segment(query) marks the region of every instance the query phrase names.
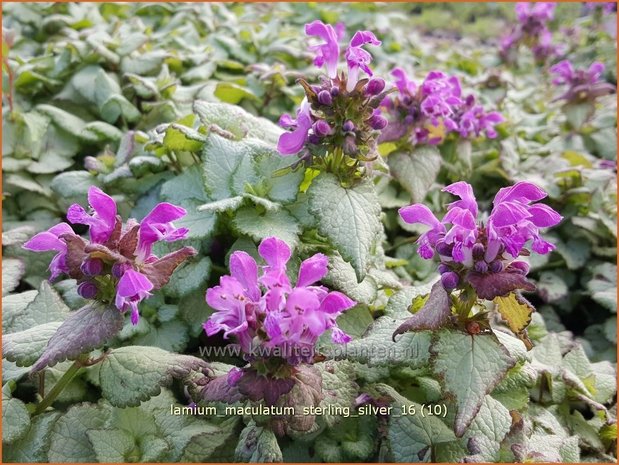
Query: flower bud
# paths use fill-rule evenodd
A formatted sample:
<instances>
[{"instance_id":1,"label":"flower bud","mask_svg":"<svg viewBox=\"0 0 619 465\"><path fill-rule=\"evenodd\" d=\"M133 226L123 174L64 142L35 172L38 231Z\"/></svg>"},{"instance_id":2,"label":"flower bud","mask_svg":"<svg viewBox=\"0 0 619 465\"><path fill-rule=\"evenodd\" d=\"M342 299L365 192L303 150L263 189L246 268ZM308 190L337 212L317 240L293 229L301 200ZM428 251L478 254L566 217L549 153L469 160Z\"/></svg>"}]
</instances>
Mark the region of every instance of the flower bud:
<instances>
[{"instance_id":1,"label":"flower bud","mask_svg":"<svg viewBox=\"0 0 619 465\"><path fill-rule=\"evenodd\" d=\"M355 130L355 126L353 122L351 120L347 120L343 125L342 128L344 132L351 132Z\"/></svg>"},{"instance_id":2,"label":"flower bud","mask_svg":"<svg viewBox=\"0 0 619 465\"><path fill-rule=\"evenodd\" d=\"M103 270L104 264L102 260L97 258L89 259L84 260L80 267L81 270L84 275L89 277L96 276L101 274Z\"/></svg>"},{"instance_id":3,"label":"flower bud","mask_svg":"<svg viewBox=\"0 0 619 465\"><path fill-rule=\"evenodd\" d=\"M402 97L401 98L401 103L405 106L409 106L411 105L413 101L411 97L406 95Z\"/></svg>"},{"instance_id":4,"label":"flower bud","mask_svg":"<svg viewBox=\"0 0 619 465\"><path fill-rule=\"evenodd\" d=\"M444 288L448 291L455 289L458 285L460 279L457 273L449 271L451 272L442 273L441 277L441 281Z\"/></svg>"},{"instance_id":5,"label":"flower bud","mask_svg":"<svg viewBox=\"0 0 619 465\"><path fill-rule=\"evenodd\" d=\"M352 156L357 155L359 150L358 149L356 142L356 137L353 135L349 135L345 137L343 145L343 150L346 155Z\"/></svg>"},{"instance_id":6,"label":"flower bud","mask_svg":"<svg viewBox=\"0 0 619 465\"><path fill-rule=\"evenodd\" d=\"M475 243L472 249L472 254L474 259L477 260L482 260L485 254L485 247L480 243Z\"/></svg>"},{"instance_id":7,"label":"flower bud","mask_svg":"<svg viewBox=\"0 0 619 465\"><path fill-rule=\"evenodd\" d=\"M105 167L103 163L98 159L92 156L86 156L84 159L84 168L89 171L101 172L105 171Z\"/></svg>"},{"instance_id":8,"label":"flower bud","mask_svg":"<svg viewBox=\"0 0 619 465\"><path fill-rule=\"evenodd\" d=\"M316 134L310 134L308 137L308 142L311 144L317 145L321 143L321 137Z\"/></svg>"},{"instance_id":9,"label":"flower bud","mask_svg":"<svg viewBox=\"0 0 619 465\"><path fill-rule=\"evenodd\" d=\"M481 260L474 263L474 270L479 273L483 274L488 272L488 265L485 261Z\"/></svg>"},{"instance_id":10,"label":"flower bud","mask_svg":"<svg viewBox=\"0 0 619 465\"><path fill-rule=\"evenodd\" d=\"M318 94L318 102L323 105L330 106L332 103L332 97L330 92L326 90L321 90Z\"/></svg>"},{"instance_id":11,"label":"flower bud","mask_svg":"<svg viewBox=\"0 0 619 465\"><path fill-rule=\"evenodd\" d=\"M492 273L498 273L502 271L503 269L503 263L499 260L495 260L490 263L489 268Z\"/></svg>"},{"instance_id":12,"label":"flower bud","mask_svg":"<svg viewBox=\"0 0 619 465\"><path fill-rule=\"evenodd\" d=\"M440 265L439 263L438 270L439 274L443 274L447 272L451 271L451 269L447 264L441 263Z\"/></svg>"},{"instance_id":13,"label":"flower bud","mask_svg":"<svg viewBox=\"0 0 619 465\"><path fill-rule=\"evenodd\" d=\"M126 264L119 263L115 263L112 267L111 271L113 275L117 278L121 278L124 274L127 268Z\"/></svg>"},{"instance_id":14,"label":"flower bud","mask_svg":"<svg viewBox=\"0 0 619 465\"><path fill-rule=\"evenodd\" d=\"M98 291L97 286L93 283L89 281L85 281L80 284L77 289L78 294L82 297L86 299L93 299L97 295Z\"/></svg>"},{"instance_id":15,"label":"flower bud","mask_svg":"<svg viewBox=\"0 0 619 465\"><path fill-rule=\"evenodd\" d=\"M339 87L335 86L334 86L330 89L330 93L332 97L337 97L335 96L339 95L340 91Z\"/></svg>"},{"instance_id":16,"label":"flower bud","mask_svg":"<svg viewBox=\"0 0 619 465\"><path fill-rule=\"evenodd\" d=\"M368 121L371 127L376 130L380 130L384 129L387 125L388 123L387 119L381 115L377 114L374 114Z\"/></svg>"},{"instance_id":17,"label":"flower bud","mask_svg":"<svg viewBox=\"0 0 619 465\"><path fill-rule=\"evenodd\" d=\"M330 126L326 121L322 120L319 120L314 123L313 128L314 134L315 134L320 137L324 137L330 134L331 134L332 131Z\"/></svg>"},{"instance_id":18,"label":"flower bud","mask_svg":"<svg viewBox=\"0 0 619 465\"><path fill-rule=\"evenodd\" d=\"M524 275L528 273L530 268L528 263L521 261L513 261L510 266L514 269L514 271L518 272Z\"/></svg>"},{"instance_id":19,"label":"flower bud","mask_svg":"<svg viewBox=\"0 0 619 465\"><path fill-rule=\"evenodd\" d=\"M377 95L381 93L385 87L385 81L381 78L372 78L368 83L365 90L368 95Z\"/></svg>"},{"instance_id":20,"label":"flower bud","mask_svg":"<svg viewBox=\"0 0 619 465\"><path fill-rule=\"evenodd\" d=\"M453 246L453 244L448 244L443 240L439 240L436 244L435 248L438 254L443 256L450 257L452 256Z\"/></svg>"}]
</instances>

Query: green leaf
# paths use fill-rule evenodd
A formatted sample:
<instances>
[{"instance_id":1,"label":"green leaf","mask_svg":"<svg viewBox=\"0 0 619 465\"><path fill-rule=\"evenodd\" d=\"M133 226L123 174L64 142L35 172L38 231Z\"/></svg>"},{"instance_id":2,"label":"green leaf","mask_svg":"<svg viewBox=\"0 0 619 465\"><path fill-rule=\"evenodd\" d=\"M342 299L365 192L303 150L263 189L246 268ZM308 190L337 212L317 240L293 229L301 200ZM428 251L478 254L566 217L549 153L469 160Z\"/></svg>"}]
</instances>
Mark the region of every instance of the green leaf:
<instances>
[{"instance_id":1,"label":"green leaf","mask_svg":"<svg viewBox=\"0 0 619 465\"><path fill-rule=\"evenodd\" d=\"M147 332L140 334L131 341L137 345L151 346L160 348L166 350L179 352L185 349L187 342L189 341L188 328L184 322L175 320L156 325L149 325Z\"/></svg>"},{"instance_id":2,"label":"green leaf","mask_svg":"<svg viewBox=\"0 0 619 465\"><path fill-rule=\"evenodd\" d=\"M457 331L444 330L437 333L431 347L433 370L439 378L446 393L454 398L456 405L455 432L458 437L462 436L479 411L486 395L490 393L505 375L508 369L514 366L515 362L493 334L470 335Z\"/></svg>"},{"instance_id":3,"label":"green leaf","mask_svg":"<svg viewBox=\"0 0 619 465\"><path fill-rule=\"evenodd\" d=\"M566 297L569 291L566 282L556 273L547 271L543 271L540 275L537 285L538 289L537 291L544 301L549 302L556 302Z\"/></svg>"},{"instance_id":4,"label":"green leaf","mask_svg":"<svg viewBox=\"0 0 619 465\"><path fill-rule=\"evenodd\" d=\"M193 369L197 369L204 364L202 360L189 356L174 354L158 348L142 346L128 346L113 350L101 363L99 374L99 378L103 396L114 406L122 407L139 405L141 401L157 395L161 392L161 387L171 383L173 378L185 376Z\"/></svg>"},{"instance_id":5,"label":"green leaf","mask_svg":"<svg viewBox=\"0 0 619 465\"><path fill-rule=\"evenodd\" d=\"M448 443L456 440L454 434L445 423L435 416L428 416L424 419L421 415L422 406L400 395L390 386L379 384L374 387L380 394L393 398L393 413L389 419L389 428L388 437L395 462L435 462L434 458L437 451Z\"/></svg>"},{"instance_id":6,"label":"green leaf","mask_svg":"<svg viewBox=\"0 0 619 465\"><path fill-rule=\"evenodd\" d=\"M322 388L324 397L319 406L327 411L331 408L336 407L340 407L345 408L353 405L359 391L359 387L355 381L356 373L354 365L346 360L338 362L328 361L319 363L314 366L320 371L322 382ZM325 422L328 427L331 428L343 419L338 415L323 415L318 419Z\"/></svg>"},{"instance_id":7,"label":"green leaf","mask_svg":"<svg viewBox=\"0 0 619 465\"><path fill-rule=\"evenodd\" d=\"M563 106L563 111L566 117L572 128L576 129L580 129L589 118L591 117L595 110L594 104L590 102L585 102L583 103L568 103Z\"/></svg>"},{"instance_id":8,"label":"green leaf","mask_svg":"<svg viewBox=\"0 0 619 465\"><path fill-rule=\"evenodd\" d=\"M224 102L236 105L244 99L248 99L256 101L259 100L256 95L247 88L231 82L219 82L216 86L214 94L218 99Z\"/></svg>"},{"instance_id":9,"label":"green leaf","mask_svg":"<svg viewBox=\"0 0 619 465\"><path fill-rule=\"evenodd\" d=\"M267 119L254 116L237 106L225 103L213 103L200 100L196 100L193 105L193 110L199 117L202 123L208 127L213 124L233 134L238 138L251 137L263 140L271 144L276 144L283 130Z\"/></svg>"},{"instance_id":10,"label":"green leaf","mask_svg":"<svg viewBox=\"0 0 619 465\"><path fill-rule=\"evenodd\" d=\"M191 200L187 200L181 204L187 211L187 215L181 219L174 222L175 226L179 228L183 227L189 229L187 236L188 239L202 239L211 235L215 227L216 215L213 213L199 211L198 208L203 202Z\"/></svg>"},{"instance_id":11,"label":"green leaf","mask_svg":"<svg viewBox=\"0 0 619 465\"><path fill-rule=\"evenodd\" d=\"M4 357L8 360L17 364L17 366L31 366L42 354L49 340L56 332L62 323L60 322L50 322L30 328L26 330L3 335L2 343L2 352Z\"/></svg>"},{"instance_id":12,"label":"green leaf","mask_svg":"<svg viewBox=\"0 0 619 465\"><path fill-rule=\"evenodd\" d=\"M163 143L166 148L171 151L181 151L198 152L202 147L206 139L205 136L194 129L181 124L171 123L166 130Z\"/></svg>"},{"instance_id":13,"label":"green leaf","mask_svg":"<svg viewBox=\"0 0 619 465\"><path fill-rule=\"evenodd\" d=\"M196 290L203 288L210 275L211 265L211 259L208 257L204 257L198 261L194 259L174 272L170 280L164 289L166 294L175 297L182 297Z\"/></svg>"},{"instance_id":14,"label":"green leaf","mask_svg":"<svg viewBox=\"0 0 619 465\"><path fill-rule=\"evenodd\" d=\"M50 285L48 281L43 281L38 291L31 291L13 296L8 296L3 299L3 329L5 333L10 333L24 331L38 325L52 322L63 321L69 314L69 309L55 290Z\"/></svg>"},{"instance_id":15,"label":"green leaf","mask_svg":"<svg viewBox=\"0 0 619 465\"><path fill-rule=\"evenodd\" d=\"M482 404L477 415L466 432L465 438L473 442L472 446L476 449L475 458L484 462L497 462L499 459L499 453L502 442L510 430L512 425L512 419L509 410L498 401L487 395L483 400Z\"/></svg>"},{"instance_id":16,"label":"green leaf","mask_svg":"<svg viewBox=\"0 0 619 465\"><path fill-rule=\"evenodd\" d=\"M21 279L25 272L25 265L23 261L19 259L9 258L2 259L2 294L3 296L14 290L18 286Z\"/></svg>"},{"instance_id":17,"label":"green leaf","mask_svg":"<svg viewBox=\"0 0 619 465\"><path fill-rule=\"evenodd\" d=\"M203 426L207 430L193 437L184 450L178 462L209 462L211 458L215 459L217 453L219 449L223 448L227 445L231 445L235 443L238 437L236 426L238 422L238 418L229 418L216 427L209 425L209 427ZM231 458L226 461L233 461Z\"/></svg>"},{"instance_id":18,"label":"green leaf","mask_svg":"<svg viewBox=\"0 0 619 465\"><path fill-rule=\"evenodd\" d=\"M27 407L21 400L12 397L11 390L12 383L6 383L2 389L2 440L3 444L9 444L17 440L27 432L31 422L29 413Z\"/></svg>"},{"instance_id":19,"label":"green leaf","mask_svg":"<svg viewBox=\"0 0 619 465\"><path fill-rule=\"evenodd\" d=\"M55 422L50 435L50 445L47 459L51 462L93 462L97 460L96 454L88 438L88 431L103 428L109 415L109 410L100 407L92 404L85 403L72 406Z\"/></svg>"},{"instance_id":20,"label":"green leaf","mask_svg":"<svg viewBox=\"0 0 619 465\"><path fill-rule=\"evenodd\" d=\"M11 443L11 447L4 447L2 458L5 463L10 462L19 462L23 463L44 462L48 461L47 455L50 445L50 436L52 427L61 414L58 412L51 412L38 415L32 419L32 424L28 431L19 439Z\"/></svg>"},{"instance_id":21,"label":"green leaf","mask_svg":"<svg viewBox=\"0 0 619 465\"><path fill-rule=\"evenodd\" d=\"M32 371L37 372L48 366L52 366L59 362L69 359L71 360L104 344L122 329L124 322L124 316L115 306L107 305L93 301L77 311L72 313L62 324L48 342L44 352L34 365Z\"/></svg>"},{"instance_id":22,"label":"green leaf","mask_svg":"<svg viewBox=\"0 0 619 465\"><path fill-rule=\"evenodd\" d=\"M336 177L330 174L322 174L314 179L308 190L309 211L318 218L318 228L321 234L329 238L333 246L337 248L344 259L351 262L355 270L358 281L362 281L366 274L369 264L370 256L379 244L382 234L382 225L380 221L381 209L373 185L368 181L362 181L356 186L349 188L343 188Z\"/></svg>"},{"instance_id":23,"label":"green leaf","mask_svg":"<svg viewBox=\"0 0 619 465\"><path fill-rule=\"evenodd\" d=\"M204 182L200 168L197 166L192 166L187 168L180 174L167 181L162 185L161 192L162 197L170 202L178 204L187 200L206 201L208 200L204 186Z\"/></svg>"},{"instance_id":24,"label":"green leaf","mask_svg":"<svg viewBox=\"0 0 619 465\"><path fill-rule=\"evenodd\" d=\"M116 463L125 462L129 454L136 446L134 440L124 431L117 429L93 429L87 431L87 435L91 443L96 455L97 461L105 463Z\"/></svg>"},{"instance_id":25,"label":"green leaf","mask_svg":"<svg viewBox=\"0 0 619 465\"><path fill-rule=\"evenodd\" d=\"M64 131L79 139L86 124L84 120L66 111L54 106L46 104L39 104L36 108L39 112L49 117L55 125Z\"/></svg>"},{"instance_id":26,"label":"green leaf","mask_svg":"<svg viewBox=\"0 0 619 465\"><path fill-rule=\"evenodd\" d=\"M220 200L242 194L245 190L246 183L253 184L257 179L253 169L251 159L254 152L268 149L261 143L254 140L238 142L227 139L216 134L210 134L203 148L203 170L206 188L213 200Z\"/></svg>"},{"instance_id":27,"label":"green leaf","mask_svg":"<svg viewBox=\"0 0 619 465\"><path fill-rule=\"evenodd\" d=\"M66 171L56 176L53 180L50 186L59 199L59 204L63 209L67 209L73 203L78 203L84 206L87 202L87 193L89 188L94 185L98 185L96 179L88 171Z\"/></svg>"},{"instance_id":28,"label":"green leaf","mask_svg":"<svg viewBox=\"0 0 619 465\"><path fill-rule=\"evenodd\" d=\"M235 453L235 460L240 462L261 463L283 462L283 458L281 450L278 444L276 436L270 428L260 427L253 422L246 426L241 433Z\"/></svg>"},{"instance_id":29,"label":"green leaf","mask_svg":"<svg viewBox=\"0 0 619 465\"><path fill-rule=\"evenodd\" d=\"M368 305L372 303L376 298L378 287L374 278L369 274L359 283L356 276L355 271L351 264L343 260L344 259L336 252L329 256L329 262L328 267L329 271L327 275L322 281L334 289L339 290L354 300L359 303Z\"/></svg>"},{"instance_id":30,"label":"green leaf","mask_svg":"<svg viewBox=\"0 0 619 465\"><path fill-rule=\"evenodd\" d=\"M293 248L298 242L298 235L300 232L300 228L295 218L285 210L273 211L266 211L262 214L254 208L248 207L243 207L237 211L232 221L233 225L242 233L251 236L254 240L259 241L270 236L276 236L284 241Z\"/></svg>"},{"instance_id":31,"label":"green leaf","mask_svg":"<svg viewBox=\"0 0 619 465\"><path fill-rule=\"evenodd\" d=\"M410 193L414 203L422 202L436 178L440 169L442 160L440 153L435 147L424 146L412 150L410 153L400 152L390 154L387 159L392 175L398 180L404 189Z\"/></svg>"}]
</instances>

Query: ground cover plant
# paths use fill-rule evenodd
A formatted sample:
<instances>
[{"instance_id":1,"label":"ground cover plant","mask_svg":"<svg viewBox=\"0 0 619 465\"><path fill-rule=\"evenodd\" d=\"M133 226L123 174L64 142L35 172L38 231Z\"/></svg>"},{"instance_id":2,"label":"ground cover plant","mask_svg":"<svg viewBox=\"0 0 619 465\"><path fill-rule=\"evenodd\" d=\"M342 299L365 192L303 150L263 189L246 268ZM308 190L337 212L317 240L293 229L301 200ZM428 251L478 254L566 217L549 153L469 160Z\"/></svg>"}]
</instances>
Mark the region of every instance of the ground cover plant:
<instances>
[{"instance_id":1,"label":"ground cover plant","mask_svg":"<svg viewBox=\"0 0 619 465\"><path fill-rule=\"evenodd\" d=\"M4 462L545 462L616 462L616 3L411 4L3 3L2 457Z\"/></svg>"}]
</instances>

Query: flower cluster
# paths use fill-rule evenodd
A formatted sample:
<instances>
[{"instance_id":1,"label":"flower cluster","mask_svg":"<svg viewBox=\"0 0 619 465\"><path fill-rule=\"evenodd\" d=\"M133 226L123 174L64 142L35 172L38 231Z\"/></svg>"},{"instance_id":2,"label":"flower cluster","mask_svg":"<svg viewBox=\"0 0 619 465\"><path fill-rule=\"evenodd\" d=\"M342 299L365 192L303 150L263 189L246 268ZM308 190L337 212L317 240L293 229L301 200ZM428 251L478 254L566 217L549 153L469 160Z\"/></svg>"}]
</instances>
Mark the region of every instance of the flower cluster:
<instances>
[{"instance_id":1,"label":"flower cluster","mask_svg":"<svg viewBox=\"0 0 619 465\"><path fill-rule=\"evenodd\" d=\"M610 14L617 11L617 2L584 2L584 8L585 12L590 13L598 13Z\"/></svg>"},{"instance_id":2,"label":"flower cluster","mask_svg":"<svg viewBox=\"0 0 619 465\"><path fill-rule=\"evenodd\" d=\"M500 44L500 54L504 61L512 63L515 59L515 54L518 47L522 44L527 45L533 52L536 62L544 63L547 59L562 54L562 47L552 44L552 34L546 24L553 19L556 4L549 2L536 2L538 3L518 2L515 8L518 24L514 27L510 33L502 38Z\"/></svg>"},{"instance_id":3,"label":"flower cluster","mask_svg":"<svg viewBox=\"0 0 619 465\"><path fill-rule=\"evenodd\" d=\"M611 85L600 80L605 68L603 64L595 61L588 69L575 69L570 60L563 60L550 68L550 72L556 77L552 81L555 86L567 86L567 91L558 98L571 103L580 103L594 100L599 97L614 92L615 88Z\"/></svg>"},{"instance_id":4,"label":"flower cluster","mask_svg":"<svg viewBox=\"0 0 619 465\"><path fill-rule=\"evenodd\" d=\"M309 361L314 357L312 351L318 338L330 328L332 341L336 343L347 343L351 338L337 327L335 320L342 312L354 306L355 302L343 294L316 284L327 274L328 259L325 255L317 254L303 261L300 266L296 283L292 285L285 271L292 252L286 243L275 237L269 237L262 241L257 250L266 263L260 271L256 261L247 253L240 251L234 252L230 258L230 274L220 277L220 284L207 290L206 302L216 310L204 325L205 332L210 336L222 331L225 339L233 335L248 361L272 357L284 358L290 366Z\"/></svg>"},{"instance_id":5,"label":"flower cluster","mask_svg":"<svg viewBox=\"0 0 619 465\"><path fill-rule=\"evenodd\" d=\"M389 115L389 124L380 136L380 142L397 141L407 136L413 145L427 144L436 145L444 141L446 135L450 133L458 133L461 138L475 138L484 134L490 138L496 137L495 125L503 121L503 117L497 112L486 112L482 106L477 103L473 94L463 98L459 79L455 76L449 76L439 71L430 71L420 86L410 80L403 69L395 68L391 73L395 80L395 86L399 92L394 97L386 97L382 103L383 110Z\"/></svg>"},{"instance_id":6,"label":"flower cluster","mask_svg":"<svg viewBox=\"0 0 619 465\"><path fill-rule=\"evenodd\" d=\"M183 217L187 213L184 209L168 203L160 203L139 223L131 218L123 228L122 219L118 214L115 201L95 185L88 190L88 201L92 210L88 211L76 203L68 207L67 218L70 223L88 225L90 240L86 240L75 234L69 223L61 223L36 235L23 245L25 249L37 252L55 251L56 253L49 266L52 281L63 273L78 281L78 294L85 298L114 304L122 313L131 309L131 320L134 325L139 321L138 303L149 296L152 290L160 288L166 284L174 270L185 260L197 252L191 247L185 247L159 258L151 252L156 241L175 241L184 238L189 230L182 228L176 228L172 222Z\"/></svg>"},{"instance_id":7,"label":"flower cluster","mask_svg":"<svg viewBox=\"0 0 619 465\"><path fill-rule=\"evenodd\" d=\"M418 252L423 259L431 259L436 253L440 259L439 270L443 286L449 291L471 284L479 297L490 300L519 288L531 291L531 285L525 278L529 268L525 261L517 260L519 256L526 256L531 253L526 247L529 242L532 251L541 254L547 254L555 247L540 236L540 228L550 227L559 223L562 217L547 205L535 202L546 197L546 193L534 184L527 182L520 182L510 187L500 189L494 198L492 212L483 220L478 220L478 206L471 187L468 183L461 181L447 186L443 190L461 199L448 204L447 212L440 222L425 205L417 204L399 209L400 216L407 223L419 223L429 226L429 230L421 235L418 240L419 247Z\"/></svg>"},{"instance_id":8,"label":"flower cluster","mask_svg":"<svg viewBox=\"0 0 619 465\"><path fill-rule=\"evenodd\" d=\"M326 68L326 75L322 77L320 85L310 85L304 79L299 81L305 90L306 96L297 112L296 119L285 113L280 119L280 125L290 131L281 135L278 144L278 151L285 156L299 154L300 158L307 163L311 163L315 157L323 158L338 151L355 160L372 159L376 157L376 134L386 126L387 122L377 109L385 94L385 83L383 79L374 77L370 65L372 57L363 47L368 45L377 46L382 44L371 31L357 31L350 41L344 54L347 66L347 73L338 73L340 54L339 40L343 37L344 32L342 27L334 27L317 20L304 26L306 34L321 39L325 42L310 46L310 50L315 53L314 65ZM360 79L360 72L365 73L369 78Z\"/></svg>"}]
</instances>

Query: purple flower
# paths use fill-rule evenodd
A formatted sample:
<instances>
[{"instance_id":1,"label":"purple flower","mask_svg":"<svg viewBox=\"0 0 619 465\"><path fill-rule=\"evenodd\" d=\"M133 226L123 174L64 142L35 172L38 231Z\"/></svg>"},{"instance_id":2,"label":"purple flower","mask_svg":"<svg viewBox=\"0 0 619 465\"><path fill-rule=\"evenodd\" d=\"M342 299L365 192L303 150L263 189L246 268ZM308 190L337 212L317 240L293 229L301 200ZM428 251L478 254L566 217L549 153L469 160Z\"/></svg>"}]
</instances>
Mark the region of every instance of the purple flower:
<instances>
[{"instance_id":1,"label":"purple flower","mask_svg":"<svg viewBox=\"0 0 619 465\"><path fill-rule=\"evenodd\" d=\"M409 79L406 73L402 68L397 67L392 70L390 74L396 79L395 84L399 91L403 95L411 95L415 94L417 87L413 81Z\"/></svg>"},{"instance_id":2,"label":"purple flower","mask_svg":"<svg viewBox=\"0 0 619 465\"><path fill-rule=\"evenodd\" d=\"M419 86L412 82L401 68L395 68L391 74L396 78L395 84L400 94L385 98L381 104L382 108L389 115L389 124L380 137L379 142L395 141L407 136L414 145L425 144L436 145L442 143L448 134L458 132L461 138L474 138L485 134L489 139L497 136L494 126L504 120L498 112L485 112L482 106L475 104L475 98L471 95L463 99L461 86L458 78L439 71L431 71Z\"/></svg>"},{"instance_id":3,"label":"purple flower","mask_svg":"<svg viewBox=\"0 0 619 465\"><path fill-rule=\"evenodd\" d=\"M187 212L184 208L165 202L156 205L146 216L140 223L138 237L138 246L137 250L139 259L143 261L148 259L151 254L153 244L158 241L162 241L171 242L184 239L188 232L188 228L176 228L171 221L177 220L185 216Z\"/></svg>"},{"instance_id":4,"label":"purple flower","mask_svg":"<svg viewBox=\"0 0 619 465\"><path fill-rule=\"evenodd\" d=\"M441 261L440 270L444 287L448 290L470 283L481 298L491 299L498 295L503 295L518 287L528 289L530 284L524 279L527 269L519 263L511 265L518 256L529 253L523 249L530 243L532 251L545 255L554 249L554 245L544 240L539 229L554 226L563 218L550 207L536 202L546 197L546 193L532 183L520 182L510 187L499 190L493 202L493 208L486 220L478 219L478 206L471 187L468 183L461 181L446 187L442 190L460 198L449 204L445 215L440 222L423 204L416 204L400 209L399 214L406 223L420 223L430 227L417 241L419 245L418 254L427 260L437 253Z\"/></svg>"},{"instance_id":5,"label":"purple flower","mask_svg":"<svg viewBox=\"0 0 619 465\"><path fill-rule=\"evenodd\" d=\"M89 225L90 229L90 242L73 233L69 224L61 223L35 236L24 245L25 249L36 251L57 251L50 264L51 280L64 273L77 280L78 286L77 292L84 298L97 300L107 304L113 303L123 312L131 309L131 322L136 325L139 318L138 307L139 302L151 295L150 291L164 286L176 268L197 251L190 247L183 247L160 258L152 254L152 246L157 241L173 241L184 238L188 232L186 228L176 228L171 222L187 214L184 209L168 203L160 203L139 223L131 218L123 228L121 218L116 215L116 205L113 199L95 186L89 188L88 197L93 212L88 213L80 205L72 205L69 209L67 216L71 222Z\"/></svg>"},{"instance_id":6,"label":"purple flower","mask_svg":"<svg viewBox=\"0 0 619 465\"><path fill-rule=\"evenodd\" d=\"M297 113L297 119L293 120L289 115L285 115L280 118L280 125L284 117L286 127L292 127L293 131L283 133L279 138L277 147L280 154L285 155L292 155L298 153L304 146L308 138L308 134L313 125L309 103L305 98Z\"/></svg>"},{"instance_id":7,"label":"purple flower","mask_svg":"<svg viewBox=\"0 0 619 465\"><path fill-rule=\"evenodd\" d=\"M54 251L58 253L52 259L49 266L50 276L50 281L56 279L60 274L69 272L66 260L67 254L67 247L66 242L59 237L66 234L71 235L75 235L70 226L66 223L60 223L43 232L37 234L24 244L22 248L36 252L41 252Z\"/></svg>"},{"instance_id":8,"label":"purple flower","mask_svg":"<svg viewBox=\"0 0 619 465\"><path fill-rule=\"evenodd\" d=\"M131 309L131 321L135 326L139 320L139 315L138 306L139 302L151 295L150 291L153 289L154 285L145 275L132 269L128 269L119 280L117 287L115 302L116 307L123 312Z\"/></svg>"},{"instance_id":9,"label":"purple flower","mask_svg":"<svg viewBox=\"0 0 619 465\"><path fill-rule=\"evenodd\" d=\"M305 35L316 36L326 41L322 44L311 46L309 49L316 53L314 60L314 64L319 67L326 66L328 76L332 79L337 77L337 69L340 51L338 43L338 32L331 25L326 24L319 20L316 20L311 23L305 25ZM343 34L342 28L340 26L340 33Z\"/></svg>"},{"instance_id":10,"label":"purple flower","mask_svg":"<svg viewBox=\"0 0 619 465\"><path fill-rule=\"evenodd\" d=\"M348 72L347 91L350 92L354 89L358 81L359 71L362 70L369 76L373 75L372 71L369 67L372 57L369 52L361 48L367 44L378 46L382 43L377 39L373 33L369 31L357 31L351 40L345 54L348 67Z\"/></svg>"},{"instance_id":11,"label":"purple flower","mask_svg":"<svg viewBox=\"0 0 619 465\"><path fill-rule=\"evenodd\" d=\"M91 186L88 191L88 201L92 209L92 213L88 213L80 204L74 204L70 206L67 212L67 219L73 224L83 224L89 226L90 236L92 242L101 244L106 242L111 236L115 228L117 209L115 201L96 186Z\"/></svg>"},{"instance_id":12,"label":"purple flower","mask_svg":"<svg viewBox=\"0 0 619 465\"><path fill-rule=\"evenodd\" d=\"M515 7L516 15L519 22L524 23L533 20L539 21L544 23L553 19L556 3L548 2L538 2L534 3L524 2L518 2Z\"/></svg>"},{"instance_id":13,"label":"purple flower","mask_svg":"<svg viewBox=\"0 0 619 465\"><path fill-rule=\"evenodd\" d=\"M550 68L550 72L554 75L553 84L558 86L563 85L567 87L566 92L558 98L571 102L594 101L597 97L611 93L615 90L614 86L600 80L605 68L604 64L597 62L592 63L588 69L575 69L572 63L568 60L563 60Z\"/></svg>"},{"instance_id":14,"label":"purple flower","mask_svg":"<svg viewBox=\"0 0 619 465\"><path fill-rule=\"evenodd\" d=\"M230 276L221 276L219 285L207 290L206 297L207 303L216 311L203 326L208 336L223 331L225 339L233 335L247 356L251 359L257 344L264 349L259 354L282 353L291 365L306 361L319 336L330 329L333 342L346 344L351 338L338 328L335 321L338 315L356 304L343 294L315 284L327 274L328 258L320 253L303 261L300 266L296 284L292 285L287 274L287 265L292 253L286 243L275 237L263 239L258 250L266 264L259 269L254 259L246 253L239 251L230 256ZM301 348L309 349L306 353L298 352Z\"/></svg>"}]
</instances>

